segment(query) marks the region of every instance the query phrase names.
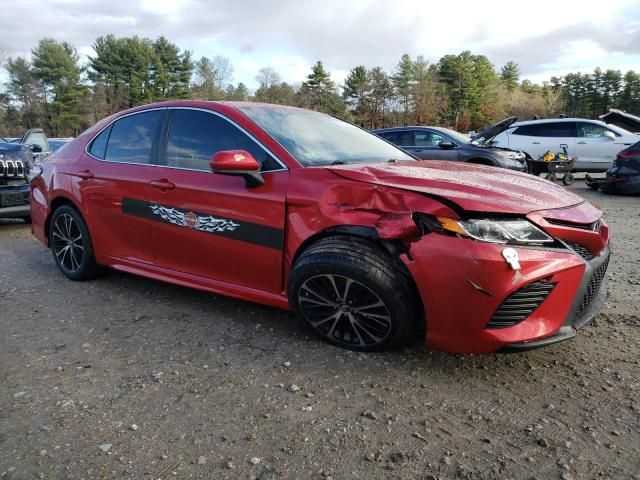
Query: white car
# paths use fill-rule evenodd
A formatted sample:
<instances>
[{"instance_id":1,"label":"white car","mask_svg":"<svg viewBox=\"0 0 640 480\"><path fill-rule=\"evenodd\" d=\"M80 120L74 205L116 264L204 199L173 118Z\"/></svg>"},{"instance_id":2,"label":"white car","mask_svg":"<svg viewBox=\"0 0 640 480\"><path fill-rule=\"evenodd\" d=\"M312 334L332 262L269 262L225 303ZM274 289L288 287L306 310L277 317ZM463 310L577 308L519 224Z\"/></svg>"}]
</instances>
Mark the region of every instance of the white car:
<instances>
[{"instance_id":1,"label":"white car","mask_svg":"<svg viewBox=\"0 0 640 480\"><path fill-rule=\"evenodd\" d=\"M554 152L562 152L561 145L566 144L568 155L577 158L573 171L592 172L603 172L612 166L618 152L639 141L639 136L616 126L606 124L600 121L575 118L559 118L555 119L532 120L514 123L507 129L492 139L492 145L522 151L530 158L535 160L548 151Z\"/></svg>"}]
</instances>

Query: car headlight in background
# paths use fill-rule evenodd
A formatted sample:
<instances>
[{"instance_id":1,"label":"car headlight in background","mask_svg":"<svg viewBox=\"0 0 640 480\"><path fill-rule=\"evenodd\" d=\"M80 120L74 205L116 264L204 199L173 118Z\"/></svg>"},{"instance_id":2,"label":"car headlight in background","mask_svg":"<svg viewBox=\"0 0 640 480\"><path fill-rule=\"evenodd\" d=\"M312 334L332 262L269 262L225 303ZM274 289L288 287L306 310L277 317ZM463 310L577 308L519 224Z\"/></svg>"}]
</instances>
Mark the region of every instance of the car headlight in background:
<instances>
[{"instance_id":1,"label":"car headlight in background","mask_svg":"<svg viewBox=\"0 0 640 480\"><path fill-rule=\"evenodd\" d=\"M501 157L506 159L515 160L524 160L525 157L523 153L514 151L500 150L496 150L495 153Z\"/></svg>"},{"instance_id":2,"label":"car headlight in background","mask_svg":"<svg viewBox=\"0 0 640 480\"><path fill-rule=\"evenodd\" d=\"M28 182L30 182L35 178L41 175L43 171L43 168L41 164L37 163L36 163L31 166L31 167L26 176Z\"/></svg>"},{"instance_id":3,"label":"car headlight in background","mask_svg":"<svg viewBox=\"0 0 640 480\"><path fill-rule=\"evenodd\" d=\"M419 227L423 230L454 234L481 241L493 243L516 245L540 245L553 243L554 239L526 219L502 219L498 220L484 218L460 220L440 216L432 217L416 213L414 217Z\"/></svg>"}]
</instances>

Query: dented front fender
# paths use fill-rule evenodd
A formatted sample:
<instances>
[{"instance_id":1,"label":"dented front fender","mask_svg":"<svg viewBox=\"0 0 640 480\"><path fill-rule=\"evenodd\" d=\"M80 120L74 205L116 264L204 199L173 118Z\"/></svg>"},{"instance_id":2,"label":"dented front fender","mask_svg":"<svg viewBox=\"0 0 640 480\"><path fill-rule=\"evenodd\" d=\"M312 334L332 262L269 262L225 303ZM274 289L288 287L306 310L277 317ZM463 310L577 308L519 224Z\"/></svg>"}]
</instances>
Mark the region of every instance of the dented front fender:
<instances>
[{"instance_id":1,"label":"dented front fender","mask_svg":"<svg viewBox=\"0 0 640 480\"><path fill-rule=\"evenodd\" d=\"M288 222L286 226L285 257L285 272L288 272L297 253L309 240L328 232L337 227L346 226L364 227L374 231L377 238L385 240L393 240L400 239L409 242L419 237L420 233L413 220L412 215L417 212L442 216L457 217L456 213L447 206L434 199L421 194L388 187L354 181L342 178L325 169L315 168L309 168L291 171L291 184L287 197Z\"/></svg>"}]
</instances>

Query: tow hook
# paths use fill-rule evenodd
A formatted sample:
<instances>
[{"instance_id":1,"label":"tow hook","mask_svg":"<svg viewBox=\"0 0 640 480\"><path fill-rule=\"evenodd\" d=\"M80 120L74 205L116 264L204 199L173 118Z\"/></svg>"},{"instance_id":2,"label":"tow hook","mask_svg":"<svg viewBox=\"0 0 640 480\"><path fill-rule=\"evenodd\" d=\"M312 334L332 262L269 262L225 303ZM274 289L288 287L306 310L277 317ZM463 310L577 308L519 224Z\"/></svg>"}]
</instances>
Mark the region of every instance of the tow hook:
<instances>
[{"instance_id":1,"label":"tow hook","mask_svg":"<svg viewBox=\"0 0 640 480\"><path fill-rule=\"evenodd\" d=\"M507 247L502 250L502 255L508 265L514 270L520 270L521 267L519 261L519 256L517 250L511 247Z\"/></svg>"}]
</instances>

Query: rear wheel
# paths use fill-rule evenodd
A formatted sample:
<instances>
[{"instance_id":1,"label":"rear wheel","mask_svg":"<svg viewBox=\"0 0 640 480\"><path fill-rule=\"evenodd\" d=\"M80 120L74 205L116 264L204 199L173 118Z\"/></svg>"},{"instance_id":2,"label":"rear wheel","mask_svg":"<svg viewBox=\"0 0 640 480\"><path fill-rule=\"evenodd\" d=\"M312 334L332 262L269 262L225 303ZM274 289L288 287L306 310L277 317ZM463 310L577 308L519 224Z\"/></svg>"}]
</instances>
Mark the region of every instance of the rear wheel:
<instances>
[{"instance_id":1,"label":"rear wheel","mask_svg":"<svg viewBox=\"0 0 640 480\"><path fill-rule=\"evenodd\" d=\"M91 241L87 227L80 214L71 206L65 205L56 209L52 215L50 223L49 239L55 262L62 273L72 280L85 280L96 276L102 272L102 267L95 262Z\"/></svg>"},{"instance_id":2,"label":"rear wheel","mask_svg":"<svg viewBox=\"0 0 640 480\"><path fill-rule=\"evenodd\" d=\"M325 341L344 348L361 351L376 351L396 347L404 343L412 330L417 315L416 294L411 282L384 250L366 240L355 237L331 237L319 241L307 249L296 262L290 276L288 288L289 301L298 317Z\"/></svg>"},{"instance_id":3,"label":"rear wheel","mask_svg":"<svg viewBox=\"0 0 640 480\"><path fill-rule=\"evenodd\" d=\"M564 185L568 186L574 183L574 178L573 174L569 173L566 173L563 177L562 181Z\"/></svg>"}]
</instances>

